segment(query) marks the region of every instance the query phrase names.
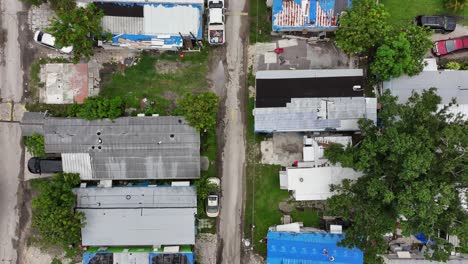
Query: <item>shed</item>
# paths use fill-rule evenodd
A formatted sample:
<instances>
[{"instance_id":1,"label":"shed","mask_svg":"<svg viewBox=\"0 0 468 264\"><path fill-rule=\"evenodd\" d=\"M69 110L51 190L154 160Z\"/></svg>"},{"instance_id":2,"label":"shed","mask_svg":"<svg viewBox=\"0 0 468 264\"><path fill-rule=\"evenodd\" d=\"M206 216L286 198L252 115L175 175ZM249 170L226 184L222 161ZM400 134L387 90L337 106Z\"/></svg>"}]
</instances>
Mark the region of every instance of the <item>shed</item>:
<instances>
[{"instance_id":1,"label":"shed","mask_svg":"<svg viewBox=\"0 0 468 264\"><path fill-rule=\"evenodd\" d=\"M350 264L363 264L363 252L356 248L337 247L337 243L343 239L345 235L332 234L321 232L302 232L298 233L292 232L283 232L269 231L267 237L267 264L302 263L327 264L331 263Z\"/></svg>"}]
</instances>

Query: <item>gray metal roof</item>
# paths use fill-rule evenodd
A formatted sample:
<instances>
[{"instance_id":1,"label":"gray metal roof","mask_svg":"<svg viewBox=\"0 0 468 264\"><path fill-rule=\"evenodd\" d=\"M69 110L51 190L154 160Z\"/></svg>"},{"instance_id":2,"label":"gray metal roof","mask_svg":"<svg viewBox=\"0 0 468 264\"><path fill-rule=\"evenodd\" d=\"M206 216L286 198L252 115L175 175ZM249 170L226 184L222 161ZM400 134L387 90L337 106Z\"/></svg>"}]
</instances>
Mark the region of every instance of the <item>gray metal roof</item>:
<instances>
[{"instance_id":1,"label":"gray metal roof","mask_svg":"<svg viewBox=\"0 0 468 264\"><path fill-rule=\"evenodd\" d=\"M152 208L130 209L76 209L84 213L86 218L86 223L82 230L82 244L86 246L141 246L164 245L193 245L195 242L195 220L196 208L174 208L168 209Z\"/></svg>"},{"instance_id":2,"label":"gray metal roof","mask_svg":"<svg viewBox=\"0 0 468 264\"><path fill-rule=\"evenodd\" d=\"M281 132L304 131L321 131L333 129L340 131L355 131L359 130L357 121L361 118L367 118L375 122L377 118L376 109L377 107L376 98L352 97L338 97L336 98L292 98L290 103L284 107L254 108L255 128L255 132Z\"/></svg>"},{"instance_id":3,"label":"gray metal roof","mask_svg":"<svg viewBox=\"0 0 468 264\"><path fill-rule=\"evenodd\" d=\"M102 188L77 188L73 190L77 195L77 208L99 209L106 208L108 209L113 208L197 208L197 202L196 191L194 187L183 186L177 187L124 187Z\"/></svg>"},{"instance_id":4,"label":"gray metal roof","mask_svg":"<svg viewBox=\"0 0 468 264\"><path fill-rule=\"evenodd\" d=\"M25 136L30 136L35 133L43 134L44 133L43 128L43 124L45 120L45 114L40 112L25 112L23 116L21 121L21 125L22 135Z\"/></svg>"},{"instance_id":5,"label":"gray metal roof","mask_svg":"<svg viewBox=\"0 0 468 264\"><path fill-rule=\"evenodd\" d=\"M468 104L468 71L424 71L415 76L402 76L398 78L394 78L389 81L383 83L383 88L391 91L393 95L398 96L398 103L405 103L410 96L413 90L416 92L420 93L424 90L433 87L437 88L437 92L442 98L442 103L446 104L450 103L452 98L456 98L458 104Z\"/></svg>"},{"instance_id":6,"label":"gray metal roof","mask_svg":"<svg viewBox=\"0 0 468 264\"><path fill-rule=\"evenodd\" d=\"M171 117L124 117L113 120L106 119L89 121L75 118L45 118L43 128L46 153L69 153L74 155L62 155L64 166L64 171L81 173L81 179L86 180L115 179L194 179L200 177L200 139L199 134L194 128L189 126L183 117Z\"/></svg>"}]
</instances>

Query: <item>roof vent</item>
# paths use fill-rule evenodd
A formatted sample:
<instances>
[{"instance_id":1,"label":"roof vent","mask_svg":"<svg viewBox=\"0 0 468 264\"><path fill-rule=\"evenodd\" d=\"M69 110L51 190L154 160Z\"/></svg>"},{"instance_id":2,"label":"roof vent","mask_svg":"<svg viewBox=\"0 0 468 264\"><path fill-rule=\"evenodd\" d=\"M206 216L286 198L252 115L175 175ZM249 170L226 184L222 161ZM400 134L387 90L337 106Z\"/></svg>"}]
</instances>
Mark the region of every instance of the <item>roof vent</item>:
<instances>
[{"instance_id":1,"label":"roof vent","mask_svg":"<svg viewBox=\"0 0 468 264\"><path fill-rule=\"evenodd\" d=\"M99 131L97 131L97 135L100 136L101 134L101 132Z\"/></svg>"},{"instance_id":2,"label":"roof vent","mask_svg":"<svg viewBox=\"0 0 468 264\"><path fill-rule=\"evenodd\" d=\"M300 182L303 182L304 180L301 176L299 179Z\"/></svg>"},{"instance_id":3,"label":"roof vent","mask_svg":"<svg viewBox=\"0 0 468 264\"><path fill-rule=\"evenodd\" d=\"M100 138L98 138L98 143L101 144L102 144L102 139Z\"/></svg>"},{"instance_id":4,"label":"roof vent","mask_svg":"<svg viewBox=\"0 0 468 264\"><path fill-rule=\"evenodd\" d=\"M129 200L131 199L131 195L126 195L126 199Z\"/></svg>"}]
</instances>

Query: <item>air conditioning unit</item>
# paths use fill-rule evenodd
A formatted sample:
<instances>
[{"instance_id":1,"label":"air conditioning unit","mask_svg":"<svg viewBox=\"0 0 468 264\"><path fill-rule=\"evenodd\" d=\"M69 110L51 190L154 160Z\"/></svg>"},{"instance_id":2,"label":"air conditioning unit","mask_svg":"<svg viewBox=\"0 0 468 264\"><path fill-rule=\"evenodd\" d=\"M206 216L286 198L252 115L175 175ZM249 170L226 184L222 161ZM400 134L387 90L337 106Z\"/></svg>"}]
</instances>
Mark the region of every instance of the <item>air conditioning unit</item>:
<instances>
[{"instance_id":1,"label":"air conditioning unit","mask_svg":"<svg viewBox=\"0 0 468 264\"><path fill-rule=\"evenodd\" d=\"M362 89L361 85L354 85L353 87L353 91L362 91Z\"/></svg>"}]
</instances>

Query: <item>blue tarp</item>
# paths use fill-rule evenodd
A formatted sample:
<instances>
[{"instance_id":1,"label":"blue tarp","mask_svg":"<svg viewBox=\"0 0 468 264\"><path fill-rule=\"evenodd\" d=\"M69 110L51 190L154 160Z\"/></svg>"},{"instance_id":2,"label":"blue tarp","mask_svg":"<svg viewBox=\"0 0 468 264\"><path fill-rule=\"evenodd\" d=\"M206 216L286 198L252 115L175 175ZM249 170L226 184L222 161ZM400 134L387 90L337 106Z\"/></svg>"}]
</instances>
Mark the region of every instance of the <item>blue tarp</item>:
<instances>
[{"instance_id":1,"label":"blue tarp","mask_svg":"<svg viewBox=\"0 0 468 264\"><path fill-rule=\"evenodd\" d=\"M338 18L338 13L343 10L335 10L335 1L345 2L344 5L350 8L352 4L352 0L295 0L291 1L281 0L274 0L272 10L272 27L273 31L302 31L303 29L324 28L335 28ZM341 9L343 5L339 5Z\"/></svg>"},{"instance_id":2,"label":"blue tarp","mask_svg":"<svg viewBox=\"0 0 468 264\"><path fill-rule=\"evenodd\" d=\"M356 248L351 249L337 246L336 244L344 238L344 235L337 235L325 233L303 233L277 232L269 231L267 243L267 264L280 264L284 263L293 264L327 264L331 263L340 264L363 264L363 252Z\"/></svg>"}]
</instances>

